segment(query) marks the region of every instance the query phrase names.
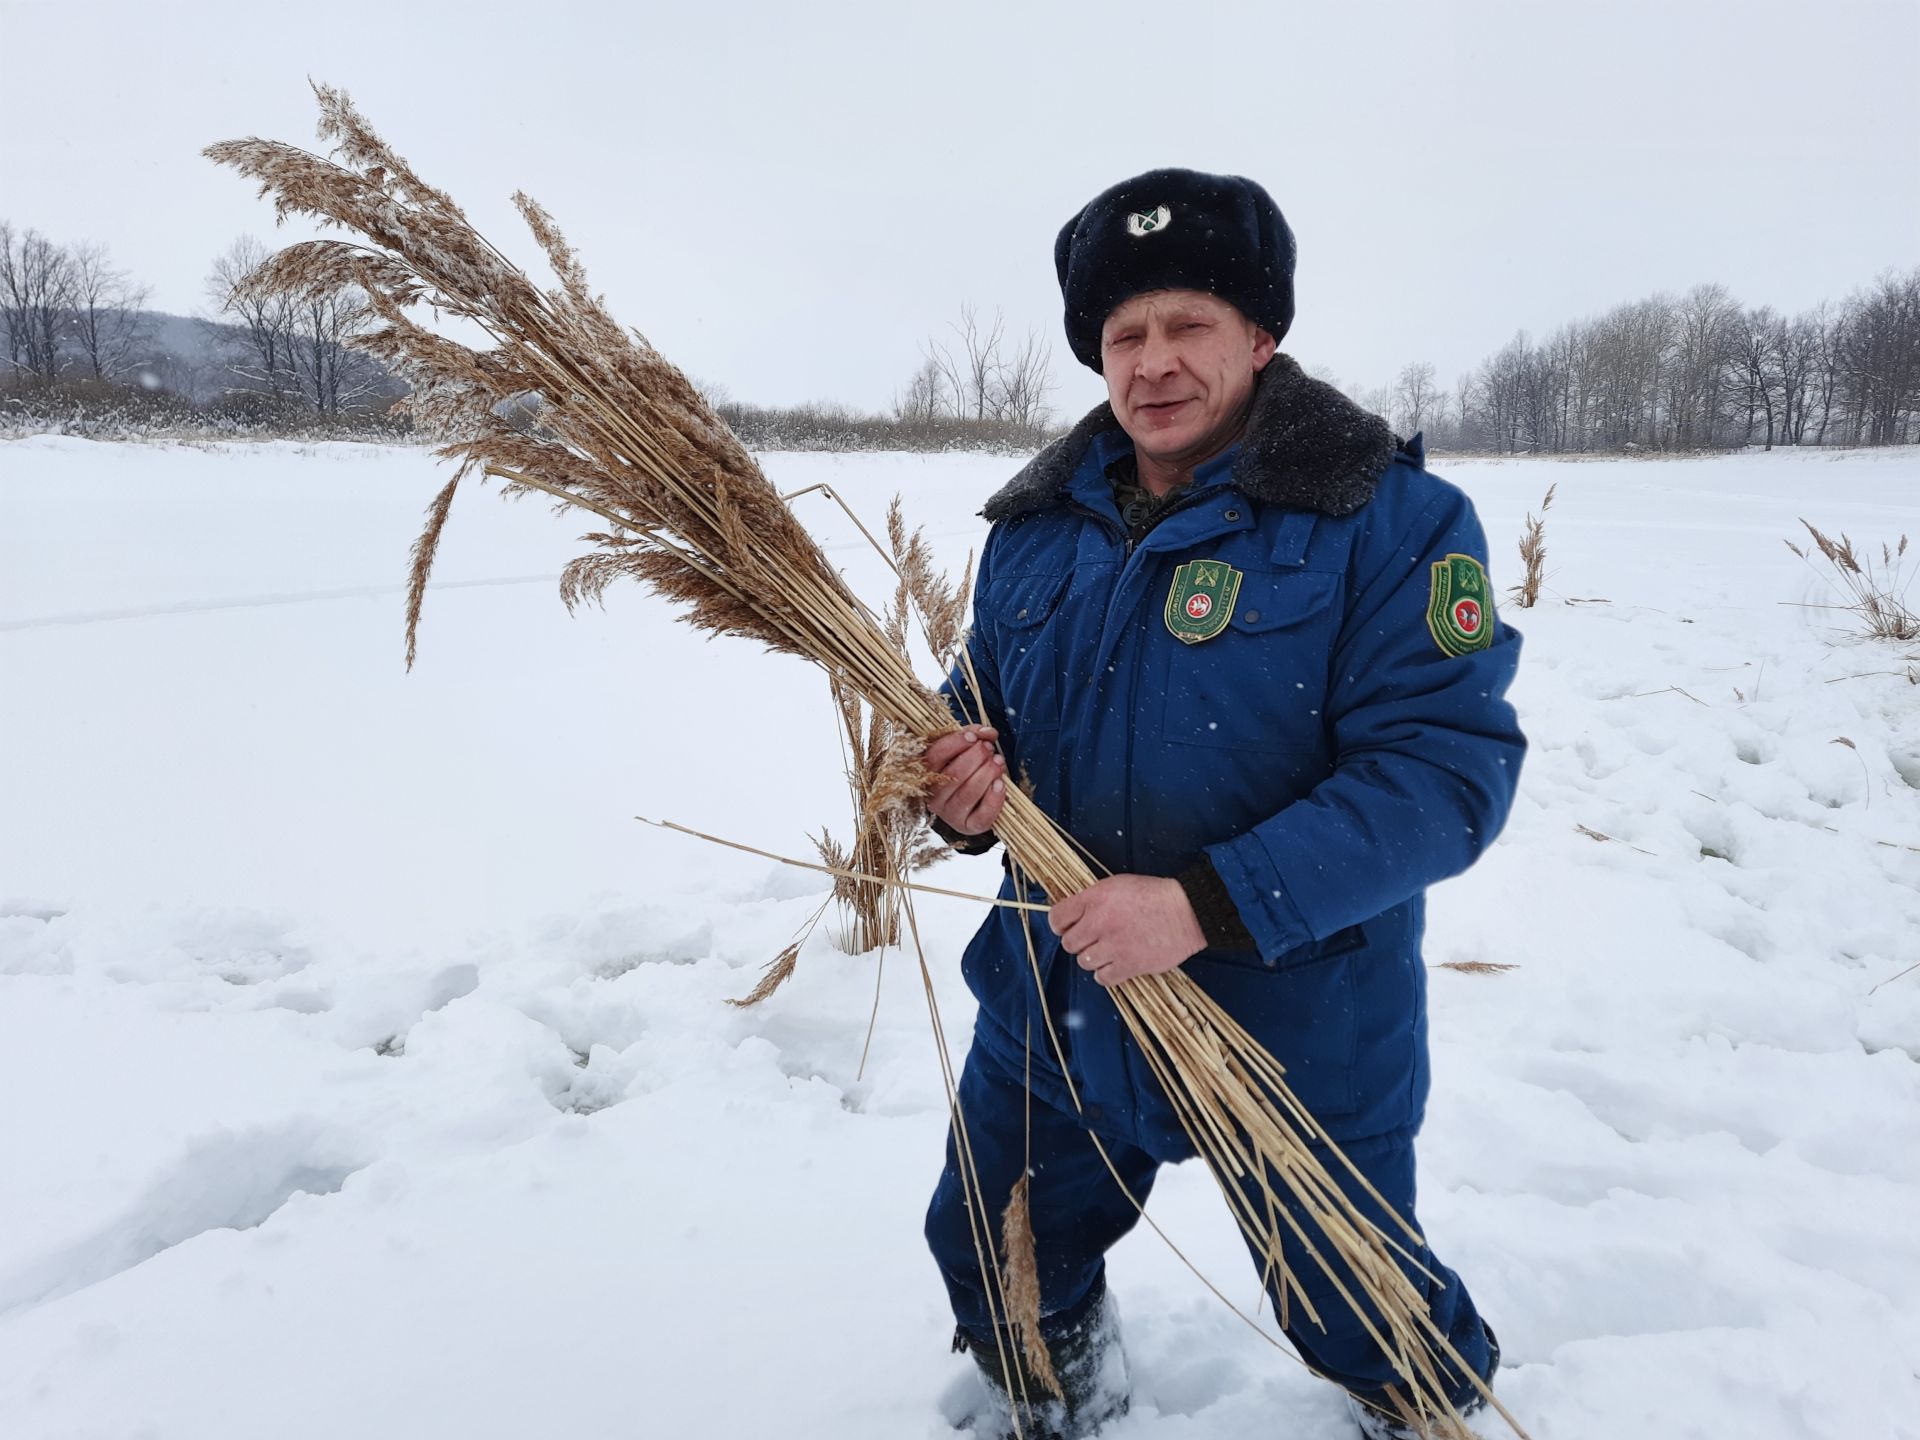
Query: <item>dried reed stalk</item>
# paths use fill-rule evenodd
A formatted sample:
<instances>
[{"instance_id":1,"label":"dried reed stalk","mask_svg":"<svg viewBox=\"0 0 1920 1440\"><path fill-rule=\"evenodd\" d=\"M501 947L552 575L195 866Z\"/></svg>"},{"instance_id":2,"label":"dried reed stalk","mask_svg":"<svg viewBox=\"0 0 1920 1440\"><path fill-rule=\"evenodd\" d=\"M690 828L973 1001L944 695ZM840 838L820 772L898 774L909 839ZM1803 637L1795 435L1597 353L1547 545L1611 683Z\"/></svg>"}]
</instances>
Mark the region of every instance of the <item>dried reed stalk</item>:
<instances>
[{"instance_id":1,"label":"dried reed stalk","mask_svg":"<svg viewBox=\"0 0 1920 1440\"><path fill-rule=\"evenodd\" d=\"M750 1008L769 998L794 972L802 942L792 942L763 968L761 978L746 996L725 1001L728 1005L738 1008Z\"/></svg>"},{"instance_id":2,"label":"dried reed stalk","mask_svg":"<svg viewBox=\"0 0 1920 1440\"><path fill-rule=\"evenodd\" d=\"M815 843L823 861L847 873L837 881L834 895L850 916L845 948L855 955L899 943L899 888L883 883L925 870L948 852L933 836L924 802L933 781L919 761L925 741L893 722L837 678L830 685L841 724L845 767L855 814L855 839L845 850L824 833ZM960 642L969 587L965 575L957 585L934 569L922 531L908 533L898 495L890 505L887 520L888 547L882 548L830 486L813 486L841 505L896 574L895 593L881 619L883 631L904 664L911 668L910 618L917 617L938 658Z\"/></svg>"},{"instance_id":3,"label":"dried reed stalk","mask_svg":"<svg viewBox=\"0 0 1920 1440\"><path fill-rule=\"evenodd\" d=\"M331 159L258 137L211 145L207 156L259 182L281 216L309 216L362 237L299 243L281 251L249 280L254 292L326 293L350 285L364 290L382 325L358 342L412 384L408 407L421 425L456 437L437 453L459 462L415 550L408 607L410 657L438 533L460 482L474 471L504 479L509 493L539 492L598 515L607 526L585 537L596 547L565 567L561 596L570 607L598 600L618 578L635 578L681 608L683 620L711 633L742 636L813 662L903 733L923 744L955 727L948 705L922 682L739 443L686 378L640 335L622 330L588 288L583 267L549 215L523 193L514 200L560 283L543 292L476 231L450 197L424 182L336 89L316 85L322 139L334 143ZM1446 1401L1440 1365L1461 1363L1397 1258L1405 1249L1362 1217L1309 1147L1333 1143L1287 1088L1281 1066L1189 976L1179 969L1130 981L1110 992L1135 1040L1279 1289L1314 1315L1282 1259L1283 1235L1292 1232L1394 1361L1423 1427L1460 1440L1470 1435ZM997 829L1020 869L1056 899L1096 880L1072 842L1023 791L1010 787ZM493 343L477 350L424 328L406 314L418 302L477 327ZM501 413L520 411L538 395L537 426L518 430ZM974 1170L958 1105L952 1111L965 1172ZM1315 1231L1303 1229L1281 1197L1298 1202ZM936 653L959 640L928 633ZM985 1236L983 1270L994 1247Z\"/></svg>"},{"instance_id":4,"label":"dried reed stalk","mask_svg":"<svg viewBox=\"0 0 1920 1440\"><path fill-rule=\"evenodd\" d=\"M1014 1185L1002 1218L1002 1242L1006 1257L1006 1295L1009 1318L1019 1340L1028 1370L1041 1387L1057 1399L1066 1398L1040 1330L1041 1316L1037 1261L1029 1202L1030 1180L1024 1172Z\"/></svg>"},{"instance_id":5,"label":"dried reed stalk","mask_svg":"<svg viewBox=\"0 0 1920 1440\"><path fill-rule=\"evenodd\" d=\"M1894 547L1882 542L1880 561L1876 564L1867 546L1864 563L1850 538L1843 533L1836 542L1802 517L1800 521L1852 600L1841 608L1854 612L1867 636L1904 642L1920 638L1920 616L1904 602L1910 580L1902 582L1900 575L1908 546L1908 537L1903 533ZM1785 545L1811 566L1809 554L1789 539Z\"/></svg>"},{"instance_id":6,"label":"dried reed stalk","mask_svg":"<svg viewBox=\"0 0 1920 1440\"><path fill-rule=\"evenodd\" d=\"M1046 904L1017 901L904 880L897 877L870 874L794 858L697 830L671 821L653 820L643 816L635 816L643 823L666 829L792 867L829 875L874 883L909 892L925 893L966 900L991 906L1043 913L1050 908Z\"/></svg>"},{"instance_id":7,"label":"dried reed stalk","mask_svg":"<svg viewBox=\"0 0 1920 1440\"><path fill-rule=\"evenodd\" d=\"M1537 602L1544 579L1544 518L1551 505L1557 485L1557 481L1546 493L1539 516L1528 513L1519 549L1523 564L1523 577L1521 582L1509 588L1508 593L1520 608L1532 608Z\"/></svg>"},{"instance_id":8,"label":"dried reed stalk","mask_svg":"<svg viewBox=\"0 0 1920 1440\"><path fill-rule=\"evenodd\" d=\"M725 1003L735 1008L749 1008L759 1004L776 992L794 973L799 955L826 911L827 905L822 903L796 933L795 938L762 968L761 975L753 989L744 997L727 999Z\"/></svg>"}]
</instances>

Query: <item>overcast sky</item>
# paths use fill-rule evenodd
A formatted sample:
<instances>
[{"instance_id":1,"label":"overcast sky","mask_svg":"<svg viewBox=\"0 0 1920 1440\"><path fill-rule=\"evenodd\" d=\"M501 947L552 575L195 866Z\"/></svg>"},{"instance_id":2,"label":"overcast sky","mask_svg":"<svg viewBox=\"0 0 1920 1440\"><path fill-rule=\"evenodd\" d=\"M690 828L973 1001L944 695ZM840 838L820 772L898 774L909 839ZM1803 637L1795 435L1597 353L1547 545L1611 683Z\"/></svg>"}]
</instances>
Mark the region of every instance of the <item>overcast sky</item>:
<instances>
[{"instance_id":1,"label":"overcast sky","mask_svg":"<svg viewBox=\"0 0 1920 1440\"><path fill-rule=\"evenodd\" d=\"M1718 279L1745 302L1795 310L1920 261L1920 0L1611 3L1097 4L563 3L94 3L90 0L0 0L0 216L61 241L103 241L169 311L199 312L209 260L244 231L274 240L268 206L197 153L209 141L251 134L314 144L309 76L345 87L392 143L511 253L531 260L508 197L523 186L560 219L621 321L641 329L690 373L760 402L830 398L883 407L916 364L918 347L969 299L1053 340L1061 410L1076 414L1103 393L1061 339L1050 245L1062 221L1106 184L1159 165L1252 175L1273 193L1299 238L1298 317L1285 348L1344 379L1379 385L1410 359L1432 360L1446 383L1524 328L1536 333L1644 294Z\"/></svg>"}]
</instances>

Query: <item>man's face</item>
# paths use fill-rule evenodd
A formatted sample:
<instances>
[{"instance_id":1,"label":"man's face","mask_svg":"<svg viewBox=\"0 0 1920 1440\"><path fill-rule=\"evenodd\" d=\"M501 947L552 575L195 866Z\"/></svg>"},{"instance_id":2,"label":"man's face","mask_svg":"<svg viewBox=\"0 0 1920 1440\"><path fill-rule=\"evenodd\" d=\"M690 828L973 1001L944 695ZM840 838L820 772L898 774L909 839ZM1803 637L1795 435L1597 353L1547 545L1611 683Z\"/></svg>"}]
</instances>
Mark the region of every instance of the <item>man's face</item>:
<instances>
[{"instance_id":1,"label":"man's face","mask_svg":"<svg viewBox=\"0 0 1920 1440\"><path fill-rule=\"evenodd\" d=\"M1234 437L1258 375L1274 354L1277 342L1230 303L1208 293L1191 290L1160 290L1135 295L1122 303L1105 319L1101 341L1102 364L1113 412L1141 454L1165 465L1186 466L1210 457Z\"/></svg>"}]
</instances>

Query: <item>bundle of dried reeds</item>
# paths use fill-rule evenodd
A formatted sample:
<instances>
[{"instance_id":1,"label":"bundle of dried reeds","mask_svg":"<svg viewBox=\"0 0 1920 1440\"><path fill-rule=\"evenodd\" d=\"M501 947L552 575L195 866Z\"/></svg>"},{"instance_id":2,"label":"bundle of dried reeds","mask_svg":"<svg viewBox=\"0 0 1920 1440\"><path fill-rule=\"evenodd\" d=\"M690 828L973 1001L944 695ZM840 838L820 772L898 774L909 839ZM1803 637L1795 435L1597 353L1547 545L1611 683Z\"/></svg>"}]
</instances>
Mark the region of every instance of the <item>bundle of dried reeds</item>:
<instances>
[{"instance_id":1,"label":"bundle of dried reeds","mask_svg":"<svg viewBox=\"0 0 1920 1440\"><path fill-rule=\"evenodd\" d=\"M635 578L680 607L687 623L812 661L889 725L923 743L955 727L947 704L918 679L878 617L853 593L748 454L684 376L637 333L623 331L589 289L579 260L549 216L523 193L514 200L559 280L544 292L477 232L450 197L424 182L337 90L315 86L330 158L257 137L211 145L206 154L258 181L281 217L310 216L360 237L293 244L251 279L255 290L318 293L350 285L365 291L382 325L359 342L410 382L415 420L456 436L439 453L460 463L432 504L414 552L407 622L407 661L413 660L422 598L440 535L459 484L475 471L504 480L509 493L541 492L606 522L564 574L561 593L569 605L600 597L615 579ZM1439 1366L1455 1357L1401 1263L1399 1242L1368 1224L1311 1149L1332 1142L1290 1094L1280 1065L1188 976L1177 970L1116 986L1111 995L1248 1236L1267 1258L1276 1294L1313 1310L1283 1261L1282 1241L1290 1231L1395 1357L1410 1418L1460 1440L1469 1434L1445 1401ZM1023 792L1011 788L997 830L1020 870L1052 898L1074 893L1096 880L1072 842ZM958 646L958 605L940 604L925 582L920 617L936 654ZM421 302L480 329L491 345L479 350L424 328L406 313ZM537 425L522 430L501 416L538 396ZM954 1130L966 1170L973 1169L958 1107ZM981 1254L1004 1301L990 1236ZM1291 1195L1309 1221L1303 1228L1281 1197ZM928 785L925 773L888 783Z\"/></svg>"},{"instance_id":2,"label":"bundle of dried reeds","mask_svg":"<svg viewBox=\"0 0 1920 1440\"><path fill-rule=\"evenodd\" d=\"M856 955L900 943L900 888L894 883L929 867L948 852L933 834L925 806L923 769L918 760L925 741L868 704L854 688L836 679L830 684L845 747L845 768L855 815L854 839L844 848L824 831L815 844L825 864L845 873L836 878L834 897L849 916L844 948ZM888 509L885 546L867 536L896 577L894 593L881 618L883 632L905 664L911 665L910 622L917 615L923 632L954 647L963 634L969 579L951 583L934 568L922 531L909 532L898 495ZM822 484L809 488L846 507L836 492Z\"/></svg>"},{"instance_id":3,"label":"bundle of dried reeds","mask_svg":"<svg viewBox=\"0 0 1920 1440\"><path fill-rule=\"evenodd\" d=\"M945 857L949 848L934 836L924 800L923 741L892 723L851 688L835 678L829 687L841 724L843 763L854 811L853 841L845 847L825 828L813 841L824 871L835 879L828 904L838 904L846 920L840 947L853 954L881 952L900 943L904 881ZM956 644L963 631L969 581L951 583L934 569L922 530L908 533L898 495L889 506L884 547L831 486L818 484L782 496L787 502L816 493L840 506L894 573L897 583L881 627L905 664L911 665L910 620L918 616L923 633L945 636ZM824 905L768 966L749 996L727 1002L744 1009L768 999L794 973L799 953L825 909ZM875 1018L879 1002L880 968L876 967Z\"/></svg>"}]
</instances>

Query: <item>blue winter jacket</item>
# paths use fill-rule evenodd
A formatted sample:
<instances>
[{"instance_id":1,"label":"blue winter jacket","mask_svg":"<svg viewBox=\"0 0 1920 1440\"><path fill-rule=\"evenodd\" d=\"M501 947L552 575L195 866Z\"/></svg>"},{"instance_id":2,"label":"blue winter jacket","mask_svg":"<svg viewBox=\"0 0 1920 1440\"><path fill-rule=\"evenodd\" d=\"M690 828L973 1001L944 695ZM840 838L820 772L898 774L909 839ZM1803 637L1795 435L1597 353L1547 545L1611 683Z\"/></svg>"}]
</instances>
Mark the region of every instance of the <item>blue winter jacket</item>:
<instances>
[{"instance_id":1,"label":"blue winter jacket","mask_svg":"<svg viewBox=\"0 0 1920 1440\"><path fill-rule=\"evenodd\" d=\"M1485 537L1468 497L1424 468L1419 438L1401 445L1383 423L1279 354L1263 372L1242 442L1196 471L1192 489L1132 548L1105 470L1131 443L1104 405L1020 472L982 512L994 522L978 568L970 657L982 691L975 701L955 670L948 697L998 728L1013 773L1030 781L1036 802L1112 872L1178 876L1205 854L1223 881L1258 949L1201 952L1184 968L1281 1061L1297 1096L1338 1140L1418 1127L1428 1086L1423 928L1425 887L1467 868L1504 825L1526 747L1505 692L1515 673L1521 637L1484 605L1493 640L1460 653L1458 630L1444 637L1448 556L1487 560ZM1169 1160L1192 1150L1111 1000L1037 919L1030 923L1053 1013L1092 1125ZM1056 1105L1070 1105L1040 1020L1020 912L996 908L967 947L963 971L979 1003L975 1041L1020 1068L1031 1037L1033 1087ZM1224 630L1195 644L1176 637L1167 605L1178 565L1197 558L1223 561L1242 577Z\"/></svg>"}]
</instances>

